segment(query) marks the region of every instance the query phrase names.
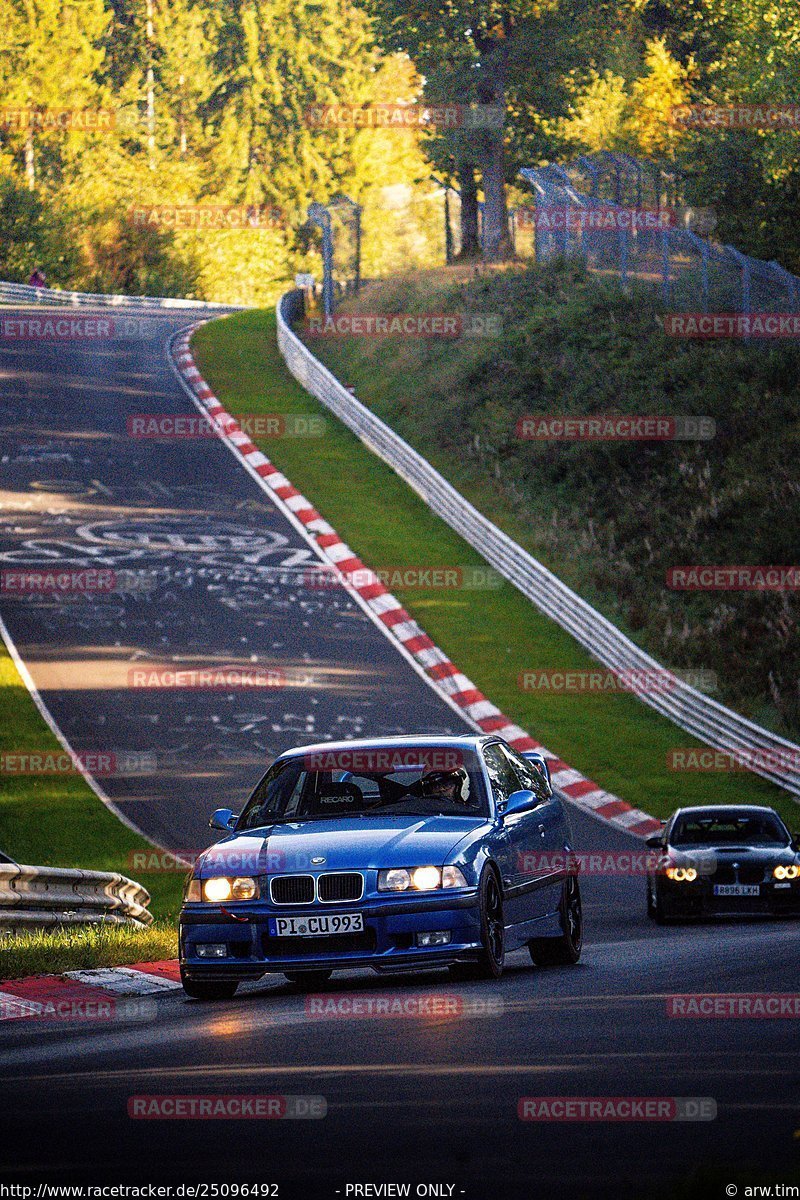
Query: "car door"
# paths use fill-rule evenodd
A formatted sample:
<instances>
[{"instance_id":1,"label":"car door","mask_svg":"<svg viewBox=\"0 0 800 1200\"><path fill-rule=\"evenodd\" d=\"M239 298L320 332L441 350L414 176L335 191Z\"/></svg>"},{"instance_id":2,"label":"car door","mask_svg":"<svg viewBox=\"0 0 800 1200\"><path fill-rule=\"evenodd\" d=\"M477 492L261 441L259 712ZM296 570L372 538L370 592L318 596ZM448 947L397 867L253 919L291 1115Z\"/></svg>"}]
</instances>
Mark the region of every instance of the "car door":
<instances>
[{"instance_id":1,"label":"car door","mask_svg":"<svg viewBox=\"0 0 800 1200\"><path fill-rule=\"evenodd\" d=\"M532 829L529 833L533 843L533 851L527 864L526 881L531 883L529 910L534 917L544 916L555 911L559 902L570 849L570 835L563 804L553 796L552 787L535 763L528 761L509 747L501 746L501 751L509 762L519 781L519 786L536 793L538 805L530 811Z\"/></svg>"},{"instance_id":2,"label":"car door","mask_svg":"<svg viewBox=\"0 0 800 1200\"><path fill-rule=\"evenodd\" d=\"M538 834L533 816L537 810L533 808L504 818L497 836L496 855L504 884L506 924L518 924L529 920L536 915L536 903L532 895L531 868L534 863ZM500 743L491 743L483 747L483 755L497 806L504 806L511 794L524 786Z\"/></svg>"}]
</instances>

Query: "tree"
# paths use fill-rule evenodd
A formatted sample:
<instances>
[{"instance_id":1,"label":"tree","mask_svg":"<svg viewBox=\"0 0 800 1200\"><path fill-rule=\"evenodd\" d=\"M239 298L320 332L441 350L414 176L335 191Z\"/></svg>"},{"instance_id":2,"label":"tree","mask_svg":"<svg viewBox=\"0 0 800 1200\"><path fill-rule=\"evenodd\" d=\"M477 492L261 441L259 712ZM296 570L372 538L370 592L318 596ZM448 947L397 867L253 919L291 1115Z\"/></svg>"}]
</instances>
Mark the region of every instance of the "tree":
<instances>
[{"instance_id":1,"label":"tree","mask_svg":"<svg viewBox=\"0 0 800 1200\"><path fill-rule=\"evenodd\" d=\"M84 0L78 7L67 0L8 0L0 27L0 77L5 108L27 110L80 110L99 106L103 100L97 77L105 55L101 43L109 18L102 0ZM29 122L21 131L7 133L12 146L22 145L26 183L31 191L37 184L37 149L43 146L57 151L64 141L86 137L82 132L64 132L59 128L41 131Z\"/></svg>"}]
</instances>

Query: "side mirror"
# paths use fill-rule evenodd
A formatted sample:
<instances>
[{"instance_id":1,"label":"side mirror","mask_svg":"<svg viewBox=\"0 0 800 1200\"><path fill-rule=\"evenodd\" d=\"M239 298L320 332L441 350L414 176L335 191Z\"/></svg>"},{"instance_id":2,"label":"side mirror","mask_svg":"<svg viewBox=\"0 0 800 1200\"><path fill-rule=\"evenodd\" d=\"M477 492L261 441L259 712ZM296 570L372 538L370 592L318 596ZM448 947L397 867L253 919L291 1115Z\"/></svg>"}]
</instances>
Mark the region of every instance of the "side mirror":
<instances>
[{"instance_id":1,"label":"side mirror","mask_svg":"<svg viewBox=\"0 0 800 1200\"><path fill-rule=\"evenodd\" d=\"M663 846L663 835L658 834L647 837L645 844L649 849L661 849Z\"/></svg>"},{"instance_id":2,"label":"side mirror","mask_svg":"<svg viewBox=\"0 0 800 1200\"><path fill-rule=\"evenodd\" d=\"M231 809L227 808L219 808L213 813L209 821L209 827L226 832L231 832L237 818Z\"/></svg>"},{"instance_id":3,"label":"side mirror","mask_svg":"<svg viewBox=\"0 0 800 1200\"><path fill-rule=\"evenodd\" d=\"M537 805L538 800L534 792L527 790L519 790L512 793L501 810L502 816L507 817L533 807Z\"/></svg>"}]
</instances>

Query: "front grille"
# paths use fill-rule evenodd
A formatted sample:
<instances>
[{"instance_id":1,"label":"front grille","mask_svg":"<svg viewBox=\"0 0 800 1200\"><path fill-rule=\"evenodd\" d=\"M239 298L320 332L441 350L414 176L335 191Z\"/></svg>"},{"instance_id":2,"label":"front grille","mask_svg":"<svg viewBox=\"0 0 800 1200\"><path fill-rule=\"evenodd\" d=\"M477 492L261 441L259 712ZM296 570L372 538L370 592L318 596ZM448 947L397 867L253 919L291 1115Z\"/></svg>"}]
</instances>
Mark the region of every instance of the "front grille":
<instances>
[{"instance_id":1,"label":"front grille","mask_svg":"<svg viewBox=\"0 0 800 1200\"><path fill-rule=\"evenodd\" d=\"M272 878L270 885L270 896L275 905L292 905L311 904L314 899L314 877L309 875L296 875L292 876L277 876Z\"/></svg>"},{"instance_id":2,"label":"front grille","mask_svg":"<svg viewBox=\"0 0 800 1200\"><path fill-rule=\"evenodd\" d=\"M363 879L360 873L350 872L352 873L329 873L321 874L318 879L318 897L321 902L331 903L338 902L349 902L359 900L363 892Z\"/></svg>"},{"instance_id":3,"label":"front grille","mask_svg":"<svg viewBox=\"0 0 800 1200\"><path fill-rule=\"evenodd\" d=\"M374 929L369 928L359 933L313 937L286 937L278 938L263 934L262 941L263 954L267 958L287 958L307 956L321 957L331 954L374 953L376 948L376 938Z\"/></svg>"},{"instance_id":4,"label":"front grille","mask_svg":"<svg viewBox=\"0 0 800 1200\"><path fill-rule=\"evenodd\" d=\"M736 883L749 884L762 883L764 876L764 868L759 864L741 864L737 870L730 864L721 864L712 876L713 883L720 884L732 884Z\"/></svg>"}]
</instances>

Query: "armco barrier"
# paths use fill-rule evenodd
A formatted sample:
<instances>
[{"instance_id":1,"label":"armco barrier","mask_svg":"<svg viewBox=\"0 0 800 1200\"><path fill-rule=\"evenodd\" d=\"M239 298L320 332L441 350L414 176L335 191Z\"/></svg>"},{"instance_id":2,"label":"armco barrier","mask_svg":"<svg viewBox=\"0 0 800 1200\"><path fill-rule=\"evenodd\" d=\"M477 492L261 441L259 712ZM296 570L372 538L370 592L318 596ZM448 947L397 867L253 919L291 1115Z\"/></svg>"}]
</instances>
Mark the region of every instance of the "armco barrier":
<instances>
[{"instance_id":1,"label":"armco barrier","mask_svg":"<svg viewBox=\"0 0 800 1200\"><path fill-rule=\"evenodd\" d=\"M278 307L277 333L279 349L291 373L420 495L423 501L539 609L566 630L603 665L616 672L664 673L665 669L464 499L429 463L347 390L315 357L290 326L302 313L303 293L294 291L285 294ZM753 763L752 770L800 797L800 747L737 714L676 677L670 689L642 691L639 698L707 745L742 754Z\"/></svg>"},{"instance_id":2,"label":"armco barrier","mask_svg":"<svg viewBox=\"0 0 800 1200\"><path fill-rule=\"evenodd\" d=\"M156 297L95 294L36 287L18 283L0 282L0 303L23 304L61 304L73 306L154 307L173 309L234 309L239 306L197 300Z\"/></svg>"},{"instance_id":3,"label":"armco barrier","mask_svg":"<svg viewBox=\"0 0 800 1200\"><path fill-rule=\"evenodd\" d=\"M136 882L119 873L0 863L0 934L14 934L32 929L75 924L125 924L141 926L149 925L154 920L148 909L150 897L146 889Z\"/></svg>"}]
</instances>

